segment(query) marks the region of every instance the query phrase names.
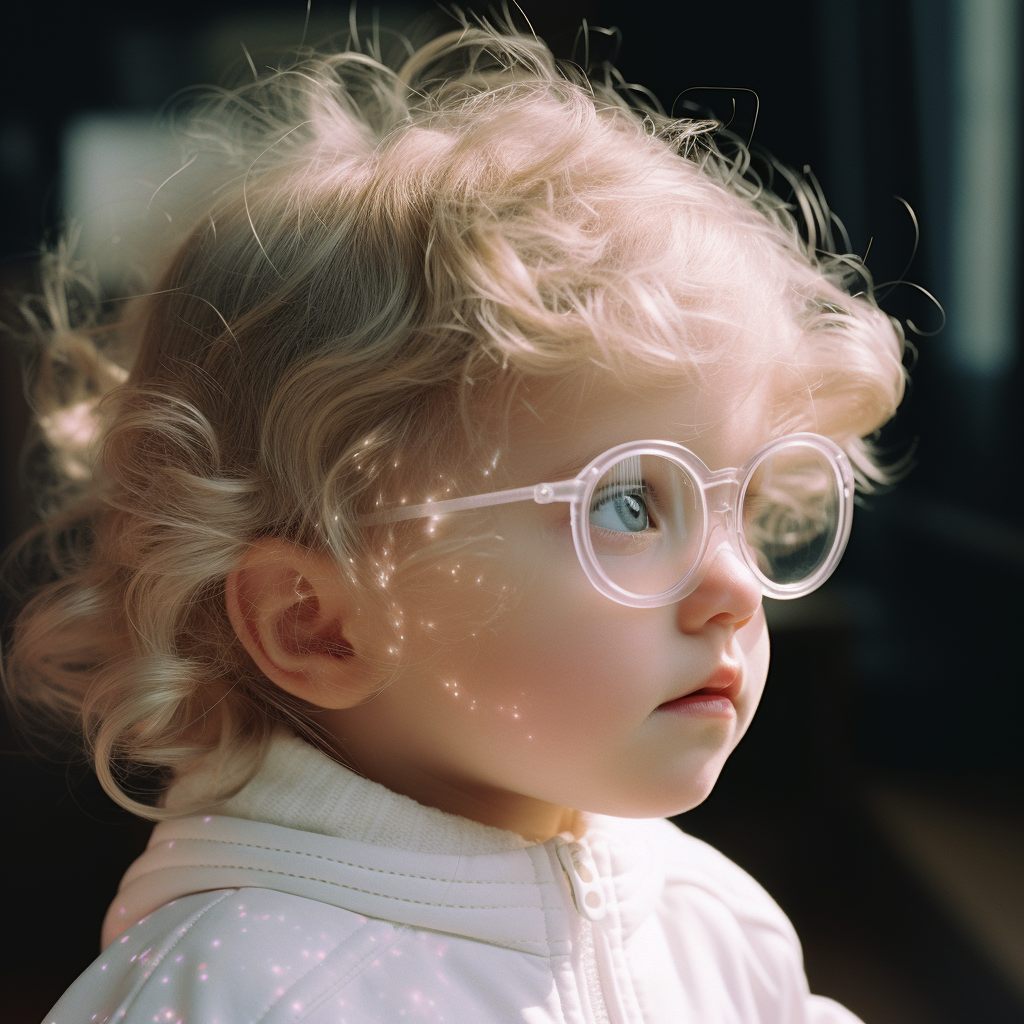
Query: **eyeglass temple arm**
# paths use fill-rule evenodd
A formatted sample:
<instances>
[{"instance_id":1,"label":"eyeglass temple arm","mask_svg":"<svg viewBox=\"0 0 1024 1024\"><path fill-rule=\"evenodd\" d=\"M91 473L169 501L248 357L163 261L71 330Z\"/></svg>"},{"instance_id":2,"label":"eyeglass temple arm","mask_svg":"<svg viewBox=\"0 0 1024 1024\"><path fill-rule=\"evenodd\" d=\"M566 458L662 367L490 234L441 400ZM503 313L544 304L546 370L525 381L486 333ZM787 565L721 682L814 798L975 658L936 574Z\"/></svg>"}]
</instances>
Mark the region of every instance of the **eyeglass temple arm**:
<instances>
[{"instance_id":1,"label":"eyeglass temple arm","mask_svg":"<svg viewBox=\"0 0 1024 1024\"><path fill-rule=\"evenodd\" d=\"M447 499L415 505L400 507L359 517L360 524L374 525L436 516L440 514L529 500L542 504L558 501L566 502L574 500L583 486L582 482L574 479L552 483L544 483L526 487L503 490L458 498Z\"/></svg>"}]
</instances>

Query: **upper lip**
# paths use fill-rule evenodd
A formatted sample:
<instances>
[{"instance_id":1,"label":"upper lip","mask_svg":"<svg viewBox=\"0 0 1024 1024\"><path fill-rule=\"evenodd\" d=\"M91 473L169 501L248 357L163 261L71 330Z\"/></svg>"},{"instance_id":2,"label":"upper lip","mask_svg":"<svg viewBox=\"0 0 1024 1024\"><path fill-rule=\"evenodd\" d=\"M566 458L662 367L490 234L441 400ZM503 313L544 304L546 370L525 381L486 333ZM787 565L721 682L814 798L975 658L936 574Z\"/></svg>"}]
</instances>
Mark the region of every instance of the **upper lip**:
<instances>
[{"instance_id":1,"label":"upper lip","mask_svg":"<svg viewBox=\"0 0 1024 1024\"><path fill-rule=\"evenodd\" d=\"M737 695L741 681L740 667L737 663L729 661L723 661L707 679L700 684L678 695L665 703L669 703L703 691L714 691L732 700Z\"/></svg>"}]
</instances>

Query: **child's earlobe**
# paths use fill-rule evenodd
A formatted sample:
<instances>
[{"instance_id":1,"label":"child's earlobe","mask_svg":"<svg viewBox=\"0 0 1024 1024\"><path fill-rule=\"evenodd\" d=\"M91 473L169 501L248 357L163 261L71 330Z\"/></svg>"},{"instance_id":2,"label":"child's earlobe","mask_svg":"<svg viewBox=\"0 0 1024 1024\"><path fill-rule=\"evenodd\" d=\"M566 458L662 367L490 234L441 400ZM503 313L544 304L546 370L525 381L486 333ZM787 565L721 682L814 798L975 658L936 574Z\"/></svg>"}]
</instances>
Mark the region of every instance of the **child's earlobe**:
<instances>
[{"instance_id":1,"label":"child's earlobe","mask_svg":"<svg viewBox=\"0 0 1024 1024\"><path fill-rule=\"evenodd\" d=\"M283 539L268 537L252 544L242 556L239 566L228 575L225 585L226 609L236 634L261 672L281 689L308 702L324 708L350 707L365 698L375 687L368 659L360 658L350 633L358 613L351 583L338 572L330 558Z\"/></svg>"}]
</instances>

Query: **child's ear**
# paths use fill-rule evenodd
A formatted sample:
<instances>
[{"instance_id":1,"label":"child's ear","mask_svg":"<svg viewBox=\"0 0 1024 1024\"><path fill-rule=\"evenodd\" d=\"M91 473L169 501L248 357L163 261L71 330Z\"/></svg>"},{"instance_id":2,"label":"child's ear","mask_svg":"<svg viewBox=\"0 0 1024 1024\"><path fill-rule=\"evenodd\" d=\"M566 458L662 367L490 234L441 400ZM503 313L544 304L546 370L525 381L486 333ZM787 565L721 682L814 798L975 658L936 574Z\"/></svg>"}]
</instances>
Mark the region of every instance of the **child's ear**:
<instances>
[{"instance_id":1,"label":"child's ear","mask_svg":"<svg viewBox=\"0 0 1024 1024\"><path fill-rule=\"evenodd\" d=\"M278 687L321 708L338 709L355 706L379 686L372 649L366 648L357 625L361 617L353 586L329 556L279 538L265 538L250 544L236 569L226 579L226 608L235 632L261 671Z\"/></svg>"}]
</instances>

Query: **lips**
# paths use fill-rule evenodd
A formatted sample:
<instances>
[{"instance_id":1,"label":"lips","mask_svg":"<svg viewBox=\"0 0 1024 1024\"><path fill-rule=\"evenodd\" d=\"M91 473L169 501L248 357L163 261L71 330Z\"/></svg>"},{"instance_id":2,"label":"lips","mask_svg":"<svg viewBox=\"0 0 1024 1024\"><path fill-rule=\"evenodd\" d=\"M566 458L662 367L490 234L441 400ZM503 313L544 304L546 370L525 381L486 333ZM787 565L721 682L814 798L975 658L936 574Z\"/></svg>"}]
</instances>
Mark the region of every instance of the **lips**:
<instances>
[{"instance_id":1,"label":"lips","mask_svg":"<svg viewBox=\"0 0 1024 1024\"><path fill-rule=\"evenodd\" d=\"M691 706L721 704L725 701L733 703L739 692L741 681L739 665L727 664L719 667L702 685L658 706L658 710L669 710Z\"/></svg>"}]
</instances>

